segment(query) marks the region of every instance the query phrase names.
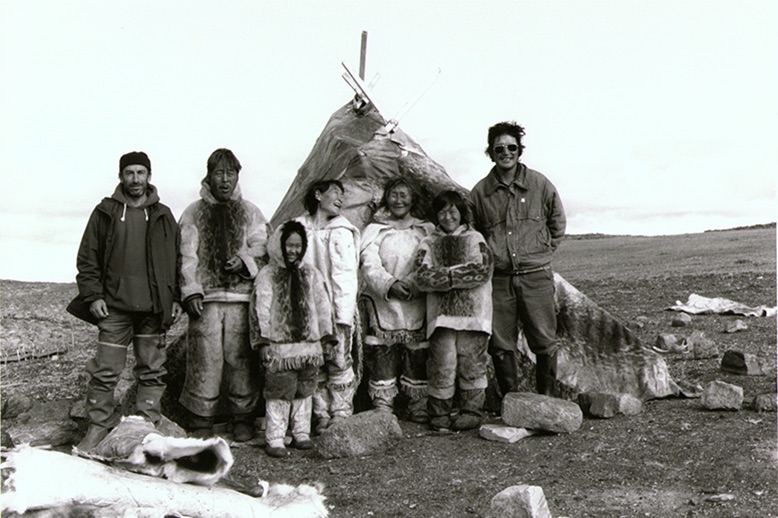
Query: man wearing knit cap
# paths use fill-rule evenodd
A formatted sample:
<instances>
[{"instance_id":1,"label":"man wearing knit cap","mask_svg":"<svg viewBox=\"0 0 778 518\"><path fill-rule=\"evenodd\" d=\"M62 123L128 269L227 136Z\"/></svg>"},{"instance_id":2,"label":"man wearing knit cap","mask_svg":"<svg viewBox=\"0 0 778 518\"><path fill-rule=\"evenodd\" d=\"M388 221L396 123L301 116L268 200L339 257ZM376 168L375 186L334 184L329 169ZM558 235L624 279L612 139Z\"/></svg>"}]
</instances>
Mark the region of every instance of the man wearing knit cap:
<instances>
[{"instance_id":1,"label":"man wearing knit cap","mask_svg":"<svg viewBox=\"0 0 778 518\"><path fill-rule=\"evenodd\" d=\"M92 450L118 422L119 417L114 400L114 389L125 364L128 347L133 346L136 364L134 370L138 382L136 413L156 425L161 418L160 401L166 386L162 379L166 372L165 331L181 314L177 276L177 264L179 248L178 226L169 208L160 202L156 188L150 184L151 166L148 156L143 152L129 152L119 159L119 183L111 197L104 198L92 213L82 238L77 257L77 282L79 295L68 308L80 307L85 310L75 315L99 326L96 355L86 364L90 379L88 386L86 407L90 422L86 435L76 448L84 453Z\"/></svg>"},{"instance_id":2,"label":"man wearing knit cap","mask_svg":"<svg viewBox=\"0 0 778 518\"><path fill-rule=\"evenodd\" d=\"M189 412L189 432L192 437L207 437L213 434L214 419L217 415L222 385L226 391L227 409L232 419L233 439L239 443L254 438L254 412L258 398L257 380L251 377L252 352L249 340L249 305L254 278L267 261L267 240L269 232L267 221L258 207L242 198L238 182L241 165L231 150L222 148L212 152L207 162L207 176L201 181L200 199L186 207L179 221L182 239L180 281L182 297L189 319L189 337L185 383L179 401Z\"/></svg>"}]
</instances>

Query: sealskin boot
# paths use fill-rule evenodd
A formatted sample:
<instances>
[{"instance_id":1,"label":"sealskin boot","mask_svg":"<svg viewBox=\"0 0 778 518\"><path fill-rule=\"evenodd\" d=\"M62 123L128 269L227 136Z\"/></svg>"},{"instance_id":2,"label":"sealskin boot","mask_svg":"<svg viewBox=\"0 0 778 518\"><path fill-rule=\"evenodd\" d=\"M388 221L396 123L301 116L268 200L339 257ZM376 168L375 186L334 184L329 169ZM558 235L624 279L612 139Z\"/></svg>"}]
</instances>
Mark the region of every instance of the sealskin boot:
<instances>
[{"instance_id":1,"label":"sealskin boot","mask_svg":"<svg viewBox=\"0 0 778 518\"><path fill-rule=\"evenodd\" d=\"M213 437L213 433L214 417L200 416L191 412L188 419L189 423L189 431L188 436L192 438L198 438L203 439Z\"/></svg>"},{"instance_id":2,"label":"sealskin boot","mask_svg":"<svg viewBox=\"0 0 778 518\"><path fill-rule=\"evenodd\" d=\"M450 429L458 431L469 430L476 428L481 424L482 416L482 410L485 400L485 389L472 389L470 390L460 390L460 412L452 424Z\"/></svg>"},{"instance_id":3,"label":"sealskin boot","mask_svg":"<svg viewBox=\"0 0 778 518\"><path fill-rule=\"evenodd\" d=\"M451 418L450 416L453 404L453 399L440 399L433 397L428 397L428 407L430 419L430 424L433 430L445 430L450 429L451 423Z\"/></svg>"},{"instance_id":4,"label":"sealskin boot","mask_svg":"<svg viewBox=\"0 0 778 518\"><path fill-rule=\"evenodd\" d=\"M252 421L251 414L238 414L233 416L233 440L236 442L245 442L255 438L255 430Z\"/></svg>"}]
</instances>

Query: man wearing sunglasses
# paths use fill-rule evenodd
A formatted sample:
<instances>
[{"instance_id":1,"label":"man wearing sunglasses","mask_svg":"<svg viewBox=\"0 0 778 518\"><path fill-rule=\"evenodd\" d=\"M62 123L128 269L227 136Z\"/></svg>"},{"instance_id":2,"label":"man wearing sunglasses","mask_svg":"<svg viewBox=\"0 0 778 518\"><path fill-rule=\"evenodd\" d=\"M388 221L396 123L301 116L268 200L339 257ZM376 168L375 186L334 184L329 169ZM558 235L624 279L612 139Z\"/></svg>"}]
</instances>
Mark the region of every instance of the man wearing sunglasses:
<instances>
[{"instance_id":1,"label":"man wearing sunglasses","mask_svg":"<svg viewBox=\"0 0 778 518\"><path fill-rule=\"evenodd\" d=\"M486 153L495 164L488 175L477 183L471 192L471 203L476 227L485 237L494 255L492 336L490 340L489 351L494 363L497 381L503 395L518 390L517 342L520 327L537 359L536 386L538 393L551 395L556 374L556 318L553 275L550 265L553 253L565 232L566 219L562 203L555 187L544 175L527 167L519 161L523 148L524 128L514 122L501 122L489 128Z\"/></svg>"}]
</instances>

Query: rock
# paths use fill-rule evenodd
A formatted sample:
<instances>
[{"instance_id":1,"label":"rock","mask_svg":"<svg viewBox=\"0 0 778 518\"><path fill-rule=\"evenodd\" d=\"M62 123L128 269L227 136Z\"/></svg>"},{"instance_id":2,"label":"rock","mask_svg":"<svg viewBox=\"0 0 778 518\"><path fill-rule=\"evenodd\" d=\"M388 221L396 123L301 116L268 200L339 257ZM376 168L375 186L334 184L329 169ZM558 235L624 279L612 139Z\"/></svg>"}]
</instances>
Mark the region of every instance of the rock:
<instances>
[{"instance_id":1,"label":"rock","mask_svg":"<svg viewBox=\"0 0 778 518\"><path fill-rule=\"evenodd\" d=\"M742 407L743 399L743 391L742 387L723 382L724 381L715 380L707 384L701 398L701 403L704 408L715 410L738 410Z\"/></svg>"},{"instance_id":2,"label":"rock","mask_svg":"<svg viewBox=\"0 0 778 518\"><path fill-rule=\"evenodd\" d=\"M774 393L767 393L763 394L760 394L754 397L751 407L754 411L761 412L776 412L778 408L778 394Z\"/></svg>"},{"instance_id":3,"label":"rock","mask_svg":"<svg viewBox=\"0 0 778 518\"><path fill-rule=\"evenodd\" d=\"M725 328L724 333L733 333L746 330L748 329L747 323L746 325L744 321L738 319L734 321L736 322L731 323Z\"/></svg>"},{"instance_id":4,"label":"rock","mask_svg":"<svg viewBox=\"0 0 778 518\"><path fill-rule=\"evenodd\" d=\"M560 399L528 392L513 392L507 394L503 399L501 417L506 424L519 428L526 428L536 430L543 430L558 433L570 433L579 429L582 423L583 415L580 407L575 403Z\"/></svg>"},{"instance_id":5,"label":"rock","mask_svg":"<svg viewBox=\"0 0 778 518\"><path fill-rule=\"evenodd\" d=\"M346 420L330 426L316 441L316 450L323 457L328 459L368 455L383 452L399 438L402 437L402 431L396 417L391 413L376 411L368 411L351 416Z\"/></svg>"},{"instance_id":6,"label":"rock","mask_svg":"<svg viewBox=\"0 0 778 518\"><path fill-rule=\"evenodd\" d=\"M14 426L7 431L15 445L26 444L33 446L40 446L47 445L53 447L71 445L76 443L81 439L81 434L76 423L71 420L56 419L46 422L30 422Z\"/></svg>"},{"instance_id":7,"label":"rock","mask_svg":"<svg viewBox=\"0 0 778 518\"><path fill-rule=\"evenodd\" d=\"M640 329L644 328L650 321L648 317L642 315L637 317L636 317L633 322L634 326Z\"/></svg>"},{"instance_id":8,"label":"rock","mask_svg":"<svg viewBox=\"0 0 778 518\"><path fill-rule=\"evenodd\" d=\"M738 351L730 350L725 352L721 360L720 369L725 372L738 374L755 376L760 375L765 375L759 360L755 355Z\"/></svg>"},{"instance_id":9,"label":"rock","mask_svg":"<svg viewBox=\"0 0 778 518\"><path fill-rule=\"evenodd\" d=\"M685 327L691 325L692 321L692 317L685 313L678 313L673 319L671 323L671 327Z\"/></svg>"},{"instance_id":10,"label":"rock","mask_svg":"<svg viewBox=\"0 0 778 518\"><path fill-rule=\"evenodd\" d=\"M519 428L496 424L485 424L480 427L479 432L479 436L487 440L512 444L524 438L535 434L534 431L523 428Z\"/></svg>"},{"instance_id":11,"label":"rock","mask_svg":"<svg viewBox=\"0 0 778 518\"><path fill-rule=\"evenodd\" d=\"M638 415L642 410L642 401L629 394L619 394L599 392L583 393L578 395L578 403L584 414L594 417L603 418L608 418L618 415Z\"/></svg>"},{"instance_id":12,"label":"rock","mask_svg":"<svg viewBox=\"0 0 778 518\"><path fill-rule=\"evenodd\" d=\"M517 485L506 488L492 498L491 503L490 511L488 515L491 518L551 518L551 514L543 492L542 488L537 486L523 485Z\"/></svg>"},{"instance_id":13,"label":"rock","mask_svg":"<svg viewBox=\"0 0 778 518\"><path fill-rule=\"evenodd\" d=\"M714 341L706 337L704 332L697 330L698 331L693 331L691 335L685 339L686 344L693 350L695 359L701 359L718 357L720 353L716 344Z\"/></svg>"},{"instance_id":14,"label":"rock","mask_svg":"<svg viewBox=\"0 0 778 518\"><path fill-rule=\"evenodd\" d=\"M33 402L29 397L21 395L12 395L3 399L2 405L2 409L0 412L3 420L16 418L21 414L28 412L33 407Z\"/></svg>"}]
</instances>

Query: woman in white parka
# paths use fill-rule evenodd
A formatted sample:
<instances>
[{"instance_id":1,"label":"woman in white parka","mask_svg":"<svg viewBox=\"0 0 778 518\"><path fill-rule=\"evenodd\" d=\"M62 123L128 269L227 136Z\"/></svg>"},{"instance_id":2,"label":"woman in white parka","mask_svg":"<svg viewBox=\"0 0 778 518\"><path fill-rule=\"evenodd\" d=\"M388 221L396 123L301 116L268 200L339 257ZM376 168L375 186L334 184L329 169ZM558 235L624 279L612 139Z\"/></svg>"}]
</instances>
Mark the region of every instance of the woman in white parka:
<instances>
[{"instance_id":1,"label":"woman in white parka","mask_svg":"<svg viewBox=\"0 0 778 518\"><path fill-rule=\"evenodd\" d=\"M314 183L305 195L304 205L309 214L294 218L306 227L308 250L303 260L318 269L323 277L331 298L338 344L324 351L325 364L319 375L319 384L313 399L313 414L316 420L316 432L321 434L333 422L344 419L353 414L353 398L357 382L353 366L352 353L352 335L355 322L358 279L360 231L340 213L344 191L343 185L338 180L327 180Z\"/></svg>"},{"instance_id":2,"label":"woman in white parka","mask_svg":"<svg viewBox=\"0 0 778 518\"><path fill-rule=\"evenodd\" d=\"M425 324L426 300L425 294L418 291L411 280L415 256L419 242L434 230L434 225L415 216L415 198L411 187L403 178L390 180L385 187L381 206L374 217L374 222L368 225L363 232L360 267L363 284L363 299L367 324L364 335L366 369L369 374L368 391L375 409L394 412L394 400L400 390L408 397L409 418L415 422L424 423L428 422L426 364L428 353Z\"/></svg>"}]
</instances>

